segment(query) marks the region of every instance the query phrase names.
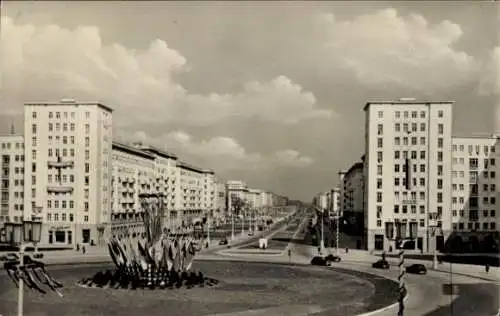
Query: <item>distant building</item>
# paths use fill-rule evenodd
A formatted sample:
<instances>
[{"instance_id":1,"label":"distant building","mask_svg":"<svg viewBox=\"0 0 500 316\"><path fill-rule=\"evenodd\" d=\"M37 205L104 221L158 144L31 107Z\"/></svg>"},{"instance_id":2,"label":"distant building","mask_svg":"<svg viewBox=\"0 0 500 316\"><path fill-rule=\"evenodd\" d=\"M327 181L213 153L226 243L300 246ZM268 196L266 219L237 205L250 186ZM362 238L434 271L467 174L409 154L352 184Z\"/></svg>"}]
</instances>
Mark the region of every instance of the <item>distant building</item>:
<instances>
[{"instance_id":1,"label":"distant building","mask_svg":"<svg viewBox=\"0 0 500 316\"><path fill-rule=\"evenodd\" d=\"M0 224L7 222L22 222L23 218L24 202L24 137L19 135L12 135L0 137L1 148L0 146L1 166L0 181L1 185Z\"/></svg>"}]
</instances>

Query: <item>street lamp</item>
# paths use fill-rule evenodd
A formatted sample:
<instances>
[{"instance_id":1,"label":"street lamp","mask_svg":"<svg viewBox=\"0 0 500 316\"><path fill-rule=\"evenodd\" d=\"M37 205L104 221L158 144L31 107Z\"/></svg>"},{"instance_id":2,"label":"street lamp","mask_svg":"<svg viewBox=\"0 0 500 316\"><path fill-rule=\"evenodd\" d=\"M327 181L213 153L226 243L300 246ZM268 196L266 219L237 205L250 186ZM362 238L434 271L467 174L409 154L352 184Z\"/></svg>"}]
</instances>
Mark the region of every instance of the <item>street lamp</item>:
<instances>
[{"instance_id":1,"label":"street lamp","mask_svg":"<svg viewBox=\"0 0 500 316\"><path fill-rule=\"evenodd\" d=\"M22 223L6 223L4 224L6 235L6 239L7 243L19 246L19 258L20 262L17 268L22 269L24 268L24 254L26 246L26 243L32 243L36 247L37 242L40 242L41 236L41 229L42 225L41 221L25 221ZM23 316L23 304L24 284L23 279L22 277L19 278L18 295L18 316ZM24 270L19 270L20 272Z\"/></svg>"}]
</instances>

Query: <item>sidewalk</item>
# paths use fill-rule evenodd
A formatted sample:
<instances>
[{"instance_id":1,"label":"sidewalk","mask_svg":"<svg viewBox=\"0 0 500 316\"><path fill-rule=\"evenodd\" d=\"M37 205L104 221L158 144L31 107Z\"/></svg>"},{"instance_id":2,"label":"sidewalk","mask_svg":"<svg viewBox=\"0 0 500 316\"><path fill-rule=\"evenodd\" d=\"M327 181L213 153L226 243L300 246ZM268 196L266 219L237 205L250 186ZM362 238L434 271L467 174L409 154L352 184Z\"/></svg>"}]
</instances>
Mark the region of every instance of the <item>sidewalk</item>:
<instances>
[{"instance_id":1,"label":"sidewalk","mask_svg":"<svg viewBox=\"0 0 500 316\"><path fill-rule=\"evenodd\" d=\"M451 273L475 278L487 281L500 282L500 267L490 267L489 273L485 273L485 266L463 264L451 263ZM340 256L343 262L348 262L373 263L382 258L377 254L372 254L368 251L355 249L349 249L349 253L345 254L345 249L340 249ZM432 268L432 261L415 259L405 259L405 265L414 264L423 264L430 270L446 273L450 273L450 263L446 263L438 264L437 270ZM386 257L386 260L392 265L396 265L400 262L398 258ZM335 253L335 248L330 248L330 253Z\"/></svg>"}]
</instances>

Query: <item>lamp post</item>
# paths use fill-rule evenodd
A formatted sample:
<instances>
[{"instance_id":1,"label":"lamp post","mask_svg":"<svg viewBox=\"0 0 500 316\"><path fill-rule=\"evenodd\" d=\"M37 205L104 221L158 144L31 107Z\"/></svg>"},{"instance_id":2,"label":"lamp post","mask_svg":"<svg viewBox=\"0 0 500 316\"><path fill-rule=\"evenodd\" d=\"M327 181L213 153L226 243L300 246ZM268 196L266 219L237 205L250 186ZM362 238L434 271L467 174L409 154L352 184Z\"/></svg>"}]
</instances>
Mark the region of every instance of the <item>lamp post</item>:
<instances>
[{"instance_id":1,"label":"lamp post","mask_svg":"<svg viewBox=\"0 0 500 316\"><path fill-rule=\"evenodd\" d=\"M231 214L232 221L231 232L231 240L234 240L235 236L235 232L234 231L235 229L234 214L235 209L233 205L232 207Z\"/></svg>"},{"instance_id":2,"label":"lamp post","mask_svg":"<svg viewBox=\"0 0 500 316\"><path fill-rule=\"evenodd\" d=\"M6 241L11 244L19 246L19 258L20 262L17 269L21 269L24 267L24 254L27 243L32 243L36 249L36 244L41 240L41 229L42 225L41 221L36 220L34 221L25 221L22 223L5 223ZM24 286L23 277L19 277L18 296L18 316L23 316ZM23 270L18 270L20 274Z\"/></svg>"}]
</instances>

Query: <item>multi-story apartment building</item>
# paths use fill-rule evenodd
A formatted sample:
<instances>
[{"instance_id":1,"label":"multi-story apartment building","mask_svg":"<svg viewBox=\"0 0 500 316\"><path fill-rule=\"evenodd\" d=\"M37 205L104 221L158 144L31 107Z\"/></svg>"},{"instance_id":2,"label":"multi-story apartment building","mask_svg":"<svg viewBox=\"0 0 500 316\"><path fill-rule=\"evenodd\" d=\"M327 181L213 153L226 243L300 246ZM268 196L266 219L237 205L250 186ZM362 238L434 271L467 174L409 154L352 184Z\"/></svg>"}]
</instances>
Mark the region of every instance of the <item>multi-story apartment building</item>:
<instances>
[{"instance_id":1,"label":"multi-story apartment building","mask_svg":"<svg viewBox=\"0 0 500 316\"><path fill-rule=\"evenodd\" d=\"M343 213L363 213L364 207L364 166L362 162L357 162L350 167L349 170L345 172L343 180L344 194L344 205Z\"/></svg>"},{"instance_id":2,"label":"multi-story apartment building","mask_svg":"<svg viewBox=\"0 0 500 316\"><path fill-rule=\"evenodd\" d=\"M395 239L404 239L410 237L415 241L413 247L428 251L443 248L445 238L451 233L451 161L452 102L419 102L412 99L402 99L397 101L368 102L364 109L366 117L365 142L365 220L366 229L365 248L378 250L396 248Z\"/></svg>"},{"instance_id":3,"label":"multi-story apartment building","mask_svg":"<svg viewBox=\"0 0 500 316\"><path fill-rule=\"evenodd\" d=\"M164 197L164 219L165 223L169 228L173 229L181 225L183 212L180 211L181 199L180 188L181 184L180 177L180 170L177 166L179 161L177 156L174 154L159 148L150 145L146 145L139 143L134 145L142 151L154 156L154 170L153 174L148 181L150 181L147 185L145 182L142 186L149 191L147 193L161 193Z\"/></svg>"},{"instance_id":4,"label":"multi-story apartment building","mask_svg":"<svg viewBox=\"0 0 500 316\"><path fill-rule=\"evenodd\" d=\"M254 208L258 208L262 206L262 191L257 189L248 189L247 195L247 199L249 202L249 207Z\"/></svg>"},{"instance_id":5,"label":"multi-story apartment building","mask_svg":"<svg viewBox=\"0 0 500 316\"><path fill-rule=\"evenodd\" d=\"M243 201L247 201L247 196L248 190L247 185L245 182L237 180L229 180L231 181L227 181L226 186L228 202L227 201L228 207L228 211L231 215L232 214L234 210L233 203L235 198L239 198Z\"/></svg>"},{"instance_id":6,"label":"multi-story apartment building","mask_svg":"<svg viewBox=\"0 0 500 316\"><path fill-rule=\"evenodd\" d=\"M112 167L111 190L111 234L117 236L125 235L127 233L142 233L144 230L142 219L143 211L141 208L139 196L142 193L149 193L150 189L149 186L154 178L155 162L155 156L152 154L134 147L114 141L112 144Z\"/></svg>"},{"instance_id":7,"label":"multi-story apartment building","mask_svg":"<svg viewBox=\"0 0 500 316\"><path fill-rule=\"evenodd\" d=\"M499 137L494 135L484 136L452 137L452 226L454 233L452 243L456 251L464 250L471 251L476 251L485 240L489 236L495 231L498 236L499 226L499 205L498 194L499 190L498 183L499 176L498 172L497 145Z\"/></svg>"},{"instance_id":8,"label":"multi-story apartment building","mask_svg":"<svg viewBox=\"0 0 500 316\"><path fill-rule=\"evenodd\" d=\"M0 137L1 149L0 148L1 164L0 185L1 191L0 216L0 224L7 222L20 222L23 220L24 200L24 140L23 136L14 135Z\"/></svg>"},{"instance_id":9,"label":"multi-story apartment building","mask_svg":"<svg viewBox=\"0 0 500 316\"><path fill-rule=\"evenodd\" d=\"M216 189L216 197L215 208L214 217L218 219L222 218L226 213L227 211L227 202L226 183L220 179L216 179L215 187Z\"/></svg>"},{"instance_id":10,"label":"multi-story apartment building","mask_svg":"<svg viewBox=\"0 0 500 316\"><path fill-rule=\"evenodd\" d=\"M199 220L203 214L203 202L204 170L181 161L177 161L177 165L180 175L180 203L177 209L181 212L182 222L183 225L190 225L194 221Z\"/></svg>"},{"instance_id":11,"label":"multi-story apartment building","mask_svg":"<svg viewBox=\"0 0 500 316\"><path fill-rule=\"evenodd\" d=\"M208 216L213 217L215 213L216 207L216 186L217 180L215 176L215 172L211 170L204 170L203 173L203 208Z\"/></svg>"},{"instance_id":12,"label":"multi-story apartment building","mask_svg":"<svg viewBox=\"0 0 500 316\"><path fill-rule=\"evenodd\" d=\"M55 103L46 102L26 103L24 108L25 166L24 182L25 186L24 219L30 219L33 214L39 212L43 219L41 244L58 244L63 245L95 243L103 242L106 225L111 219L111 202L110 198L111 180L112 109L97 102L78 102L74 100L64 100Z\"/></svg>"}]
</instances>

